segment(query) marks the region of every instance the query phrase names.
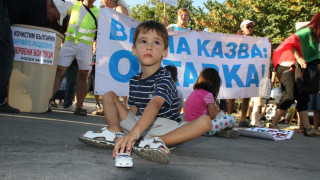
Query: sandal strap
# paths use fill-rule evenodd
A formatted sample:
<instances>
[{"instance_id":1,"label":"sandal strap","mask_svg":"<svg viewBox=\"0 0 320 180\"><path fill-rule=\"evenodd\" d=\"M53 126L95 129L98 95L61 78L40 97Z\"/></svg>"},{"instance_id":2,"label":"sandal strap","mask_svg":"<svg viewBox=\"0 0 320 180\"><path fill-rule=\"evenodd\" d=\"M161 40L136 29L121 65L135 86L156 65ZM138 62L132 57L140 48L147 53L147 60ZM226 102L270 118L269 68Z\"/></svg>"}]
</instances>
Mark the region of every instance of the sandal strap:
<instances>
[{"instance_id":1,"label":"sandal strap","mask_svg":"<svg viewBox=\"0 0 320 180\"><path fill-rule=\"evenodd\" d=\"M115 142L115 139L119 138L124 136L125 134L121 132L113 132L109 131L106 127L102 128L101 127L101 132L99 132L87 131L83 136L83 137L95 139L96 138L100 138L100 137L105 139L107 141L111 142Z\"/></svg>"},{"instance_id":2,"label":"sandal strap","mask_svg":"<svg viewBox=\"0 0 320 180\"><path fill-rule=\"evenodd\" d=\"M139 147L144 148L147 146L152 149L159 149L161 147L167 149L168 153L169 151L169 150L163 141L160 137L156 137L148 139L144 139L139 143Z\"/></svg>"}]
</instances>

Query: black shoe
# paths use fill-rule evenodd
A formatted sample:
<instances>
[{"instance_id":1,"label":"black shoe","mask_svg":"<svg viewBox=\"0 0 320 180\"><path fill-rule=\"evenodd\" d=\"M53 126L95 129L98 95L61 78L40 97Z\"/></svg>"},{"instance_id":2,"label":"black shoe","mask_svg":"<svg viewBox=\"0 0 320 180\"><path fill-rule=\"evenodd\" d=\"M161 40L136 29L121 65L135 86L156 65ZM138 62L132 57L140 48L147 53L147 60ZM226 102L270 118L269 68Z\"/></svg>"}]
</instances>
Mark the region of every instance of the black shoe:
<instances>
[{"instance_id":1,"label":"black shoe","mask_svg":"<svg viewBox=\"0 0 320 180\"><path fill-rule=\"evenodd\" d=\"M266 121L267 120L265 116L264 116L258 120L262 121Z\"/></svg>"},{"instance_id":2,"label":"black shoe","mask_svg":"<svg viewBox=\"0 0 320 180\"><path fill-rule=\"evenodd\" d=\"M0 107L0 112L7 113L18 113L21 111L18 109L14 108L10 106L6 103L7 104L5 104L1 106Z\"/></svg>"},{"instance_id":3,"label":"black shoe","mask_svg":"<svg viewBox=\"0 0 320 180\"><path fill-rule=\"evenodd\" d=\"M239 126L240 127L252 127L248 121L240 121Z\"/></svg>"}]
</instances>

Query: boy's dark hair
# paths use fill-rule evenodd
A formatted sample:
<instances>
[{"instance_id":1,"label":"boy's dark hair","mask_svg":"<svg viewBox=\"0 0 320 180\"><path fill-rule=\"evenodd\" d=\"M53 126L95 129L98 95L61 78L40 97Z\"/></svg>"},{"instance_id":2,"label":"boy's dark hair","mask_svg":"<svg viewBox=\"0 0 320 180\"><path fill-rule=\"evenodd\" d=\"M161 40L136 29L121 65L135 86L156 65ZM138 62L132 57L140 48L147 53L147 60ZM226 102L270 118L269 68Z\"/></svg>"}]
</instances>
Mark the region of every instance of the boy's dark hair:
<instances>
[{"instance_id":1,"label":"boy's dark hair","mask_svg":"<svg viewBox=\"0 0 320 180\"><path fill-rule=\"evenodd\" d=\"M165 26L162 24L156 21L152 20L148 20L141 23L137 26L134 32L133 41L133 45L135 45L136 41L138 36L141 31L144 33L145 33L151 30L155 30L159 36L160 35L163 39L164 43L164 48L167 49L169 44L169 36Z\"/></svg>"},{"instance_id":2,"label":"boy's dark hair","mask_svg":"<svg viewBox=\"0 0 320 180\"><path fill-rule=\"evenodd\" d=\"M169 71L174 82L177 81L177 68L175 66L171 65L168 65L164 67L165 69Z\"/></svg>"},{"instance_id":3,"label":"boy's dark hair","mask_svg":"<svg viewBox=\"0 0 320 180\"><path fill-rule=\"evenodd\" d=\"M202 70L195 84L194 83L193 89L202 89L207 90L207 91L212 93L212 94L216 101L220 88L220 84L221 80L218 71L213 68L206 68Z\"/></svg>"}]
</instances>

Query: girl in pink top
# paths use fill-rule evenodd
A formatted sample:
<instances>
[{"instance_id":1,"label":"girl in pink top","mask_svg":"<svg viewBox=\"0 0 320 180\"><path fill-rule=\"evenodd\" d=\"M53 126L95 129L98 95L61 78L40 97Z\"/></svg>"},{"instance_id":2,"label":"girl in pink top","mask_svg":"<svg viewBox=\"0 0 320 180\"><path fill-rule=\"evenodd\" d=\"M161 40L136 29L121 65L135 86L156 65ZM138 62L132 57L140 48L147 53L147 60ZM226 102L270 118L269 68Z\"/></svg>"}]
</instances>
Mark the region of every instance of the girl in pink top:
<instances>
[{"instance_id":1,"label":"girl in pink top","mask_svg":"<svg viewBox=\"0 0 320 180\"><path fill-rule=\"evenodd\" d=\"M221 136L227 137L231 137L235 138L240 134L239 130L232 130L235 123L235 118L231 115L223 115L219 117L215 117L221 112L215 102L219 92L220 86L220 81L221 83L220 77L218 73L215 69L211 68L206 68L202 70L202 71L193 87L194 91L190 94L185 104L185 121L189 122L194 120L205 114L209 116L212 120L213 127L211 131L204 135L212 135L217 134Z\"/></svg>"}]
</instances>

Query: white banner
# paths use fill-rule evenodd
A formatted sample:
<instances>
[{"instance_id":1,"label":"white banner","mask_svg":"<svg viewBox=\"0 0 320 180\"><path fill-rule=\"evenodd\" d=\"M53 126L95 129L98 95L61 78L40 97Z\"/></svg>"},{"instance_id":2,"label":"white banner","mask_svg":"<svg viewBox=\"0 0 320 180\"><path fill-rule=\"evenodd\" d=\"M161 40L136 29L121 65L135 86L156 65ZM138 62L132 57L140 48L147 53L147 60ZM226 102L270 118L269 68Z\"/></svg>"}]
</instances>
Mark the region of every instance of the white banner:
<instances>
[{"instance_id":1,"label":"white banner","mask_svg":"<svg viewBox=\"0 0 320 180\"><path fill-rule=\"evenodd\" d=\"M260 128L256 127L254 128L240 129L240 135L245 136L259 138L263 139L267 139L277 141L291 139L291 136L292 138L294 132L291 130L269 129L271 128Z\"/></svg>"},{"instance_id":2,"label":"white banner","mask_svg":"<svg viewBox=\"0 0 320 180\"><path fill-rule=\"evenodd\" d=\"M177 7L178 7L178 3L177 0L160 0L158 1L163 2L172 6Z\"/></svg>"},{"instance_id":3,"label":"white banner","mask_svg":"<svg viewBox=\"0 0 320 180\"><path fill-rule=\"evenodd\" d=\"M178 80L177 87L182 91L185 99L193 90L193 85L196 81L200 72L203 68L210 67L217 69L220 75L222 81L219 96L218 98L222 99L241 98L263 96L267 96L267 79L269 68L269 63L271 52L271 45L267 38L257 37L248 37L237 35L204 32L189 31L185 32L169 32L169 50L168 57L163 59L162 66L175 65L178 70ZM131 77L140 71L140 66L137 57L132 55L133 31L140 22L107 8L101 8L99 14L99 23L97 49L96 82L95 93L101 95L108 91L114 91L119 95L128 95L128 84Z\"/></svg>"},{"instance_id":4,"label":"white banner","mask_svg":"<svg viewBox=\"0 0 320 180\"><path fill-rule=\"evenodd\" d=\"M55 48L56 34L51 32L48 32L26 28L11 26L12 31L13 41L15 53L14 61L19 61L32 63L43 64L53 65L54 61L54 52Z\"/></svg>"}]
</instances>

